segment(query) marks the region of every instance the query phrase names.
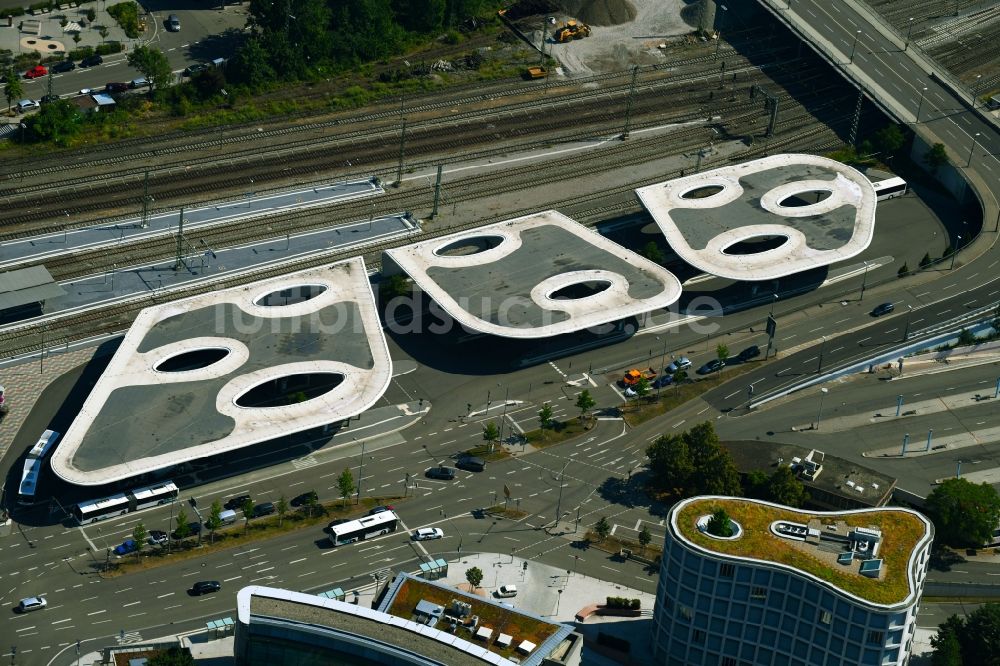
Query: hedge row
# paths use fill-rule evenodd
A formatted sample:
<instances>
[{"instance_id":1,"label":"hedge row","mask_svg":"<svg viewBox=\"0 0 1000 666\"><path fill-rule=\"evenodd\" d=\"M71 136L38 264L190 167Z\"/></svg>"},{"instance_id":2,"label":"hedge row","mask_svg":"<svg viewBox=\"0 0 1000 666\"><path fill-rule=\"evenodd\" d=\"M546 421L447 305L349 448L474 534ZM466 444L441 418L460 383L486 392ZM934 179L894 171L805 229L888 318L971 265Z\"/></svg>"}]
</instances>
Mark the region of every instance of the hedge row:
<instances>
[{"instance_id":1,"label":"hedge row","mask_svg":"<svg viewBox=\"0 0 1000 666\"><path fill-rule=\"evenodd\" d=\"M630 599L622 597L616 597L608 596L606 600L606 607L610 609L624 609L639 610L641 606L641 601L637 598Z\"/></svg>"}]
</instances>

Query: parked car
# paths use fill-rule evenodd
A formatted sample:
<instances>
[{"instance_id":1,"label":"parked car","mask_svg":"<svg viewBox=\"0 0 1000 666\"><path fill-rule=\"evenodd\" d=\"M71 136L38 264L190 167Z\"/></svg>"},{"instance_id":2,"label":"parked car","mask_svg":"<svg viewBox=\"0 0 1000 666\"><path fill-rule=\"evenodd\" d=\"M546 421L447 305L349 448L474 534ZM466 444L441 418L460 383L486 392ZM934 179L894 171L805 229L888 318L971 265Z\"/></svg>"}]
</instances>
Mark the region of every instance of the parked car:
<instances>
[{"instance_id":1,"label":"parked car","mask_svg":"<svg viewBox=\"0 0 1000 666\"><path fill-rule=\"evenodd\" d=\"M725 362L720 359L713 359L702 366L697 370L697 374L702 375L706 375L720 370L725 366Z\"/></svg>"},{"instance_id":2,"label":"parked car","mask_svg":"<svg viewBox=\"0 0 1000 666\"><path fill-rule=\"evenodd\" d=\"M57 95L53 94L46 94L40 98L39 103L42 104L46 104L57 101L61 98Z\"/></svg>"},{"instance_id":3,"label":"parked car","mask_svg":"<svg viewBox=\"0 0 1000 666\"><path fill-rule=\"evenodd\" d=\"M138 545L136 541L132 539L128 539L114 549L115 555L123 556L138 550Z\"/></svg>"},{"instance_id":4,"label":"parked car","mask_svg":"<svg viewBox=\"0 0 1000 666\"><path fill-rule=\"evenodd\" d=\"M890 302L885 302L875 307L870 314L874 317L878 317L890 313L894 311L894 303Z\"/></svg>"},{"instance_id":5,"label":"parked car","mask_svg":"<svg viewBox=\"0 0 1000 666\"><path fill-rule=\"evenodd\" d=\"M298 507L307 505L312 501L318 501L318 494L313 489L297 496L291 500L290 505L293 507Z\"/></svg>"},{"instance_id":6,"label":"parked car","mask_svg":"<svg viewBox=\"0 0 1000 666\"><path fill-rule=\"evenodd\" d=\"M128 88L128 84L121 82L108 82L105 87L105 92L109 94L118 94L122 93L127 92Z\"/></svg>"},{"instance_id":7,"label":"parked car","mask_svg":"<svg viewBox=\"0 0 1000 666\"><path fill-rule=\"evenodd\" d=\"M92 89L88 88L83 88L79 90L77 94L82 96L86 95L90 95L94 92Z\"/></svg>"},{"instance_id":8,"label":"parked car","mask_svg":"<svg viewBox=\"0 0 1000 666\"><path fill-rule=\"evenodd\" d=\"M56 63L51 66L51 71L54 73L62 73L71 71L76 68L76 64L71 60L64 60Z\"/></svg>"},{"instance_id":9,"label":"parked car","mask_svg":"<svg viewBox=\"0 0 1000 666\"><path fill-rule=\"evenodd\" d=\"M30 110L38 109L40 106L39 102L29 99L25 99L19 101L16 105L16 110L20 113L24 113Z\"/></svg>"},{"instance_id":10,"label":"parked car","mask_svg":"<svg viewBox=\"0 0 1000 666\"><path fill-rule=\"evenodd\" d=\"M516 585L510 584L506 584L498 587L494 592L494 596L498 598L509 598L517 596L517 590Z\"/></svg>"},{"instance_id":11,"label":"parked car","mask_svg":"<svg viewBox=\"0 0 1000 666\"><path fill-rule=\"evenodd\" d=\"M390 511L395 508L391 505L386 505L382 506L377 506L373 508L369 511L367 515L372 516L386 511Z\"/></svg>"},{"instance_id":12,"label":"parked car","mask_svg":"<svg viewBox=\"0 0 1000 666\"><path fill-rule=\"evenodd\" d=\"M202 63L194 63L194 64L187 66L183 72L184 76L191 77L201 72L206 71L209 67L209 65Z\"/></svg>"},{"instance_id":13,"label":"parked car","mask_svg":"<svg viewBox=\"0 0 1000 666\"><path fill-rule=\"evenodd\" d=\"M95 54L83 58L80 62L80 67L91 67L103 64L103 58L99 55Z\"/></svg>"},{"instance_id":14,"label":"parked car","mask_svg":"<svg viewBox=\"0 0 1000 666\"><path fill-rule=\"evenodd\" d=\"M625 397L630 398L635 397L639 394L631 387L627 387L623 392Z\"/></svg>"},{"instance_id":15,"label":"parked car","mask_svg":"<svg viewBox=\"0 0 1000 666\"><path fill-rule=\"evenodd\" d=\"M168 541L168 536L166 532L159 530L151 530L148 535L148 542L152 545L165 545Z\"/></svg>"},{"instance_id":16,"label":"parked car","mask_svg":"<svg viewBox=\"0 0 1000 666\"><path fill-rule=\"evenodd\" d=\"M230 510L237 510L241 509L245 502L252 498L247 494L244 494L231 498L224 503L224 508Z\"/></svg>"},{"instance_id":17,"label":"parked car","mask_svg":"<svg viewBox=\"0 0 1000 666\"><path fill-rule=\"evenodd\" d=\"M165 22L166 29L171 32L179 32L181 28L180 18L175 14L170 14L167 18Z\"/></svg>"},{"instance_id":18,"label":"parked car","mask_svg":"<svg viewBox=\"0 0 1000 666\"><path fill-rule=\"evenodd\" d=\"M444 535L443 530L439 528L420 528L413 532L412 539L418 541L441 539Z\"/></svg>"},{"instance_id":19,"label":"parked car","mask_svg":"<svg viewBox=\"0 0 1000 666\"><path fill-rule=\"evenodd\" d=\"M672 375L668 374L664 374L653 381L651 385L653 389L658 389L667 386L672 383L673 379Z\"/></svg>"},{"instance_id":20,"label":"parked car","mask_svg":"<svg viewBox=\"0 0 1000 666\"><path fill-rule=\"evenodd\" d=\"M221 590L221 584L217 581L199 581L194 583L191 589L191 594L198 596L208 593L217 592Z\"/></svg>"},{"instance_id":21,"label":"parked car","mask_svg":"<svg viewBox=\"0 0 1000 666\"><path fill-rule=\"evenodd\" d=\"M736 357L738 361L744 362L757 357L761 355L761 351L758 345L753 345L741 351Z\"/></svg>"},{"instance_id":22,"label":"parked car","mask_svg":"<svg viewBox=\"0 0 1000 666\"><path fill-rule=\"evenodd\" d=\"M21 599L16 609L17 612L24 613L43 609L48 605L45 597L35 596Z\"/></svg>"},{"instance_id":23,"label":"parked car","mask_svg":"<svg viewBox=\"0 0 1000 666\"><path fill-rule=\"evenodd\" d=\"M27 70L24 74L24 79L33 79L42 77L48 75L48 69L41 65L37 65Z\"/></svg>"},{"instance_id":24,"label":"parked car","mask_svg":"<svg viewBox=\"0 0 1000 666\"><path fill-rule=\"evenodd\" d=\"M453 480L456 475L455 469L445 466L431 467L425 472L425 476L432 479L449 480Z\"/></svg>"},{"instance_id":25,"label":"parked car","mask_svg":"<svg viewBox=\"0 0 1000 666\"><path fill-rule=\"evenodd\" d=\"M144 77L140 77L130 81L127 86L132 89L138 89L136 88L146 87L150 85L150 83L148 79Z\"/></svg>"},{"instance_id":26,"label":"parked car","mask_svg":"<svg viewBox=\"0 0 1000 666\"><path fill-rule=\"evenodd\" d=\"M456 461L456 467L467 471L478 472L484 471L487 462L482 458L475 456L465 456Z\"/></svg>"},{"instance_id":27,"label":"parked car","mask_svg":"<svg viewBox=\"0 0 1000 666\"><path fill-rule=\"evenodd\" d=\"M252 513L252 517L257 518L276 513L276 508L274 504L270 502L265 502L255 506Z\"/></svg>"},{"instance_id":28,"label":"parked car","mask_svg":"<svg viewBox=\"0 0 1000 666\"><path fill-rule=\"evenodd\" d=\"M666 372L672 374L680 370L686 369L692 365L692 363L686 356L681 356L676 359L666 367Z\"/></svg>"},{"instance_id":29,"label":"parked car","mask_svg":"<svg viewBox=\"0 0 1000 666\"><path fill-rule=\"evenodd\" d=\"M200 533L202 528L201 523L197 522L188 523L189 532L188 536L195 536ZM177 540L181 538L176 530L171 534L171 539Z\"/></svg>"}]
</instances>

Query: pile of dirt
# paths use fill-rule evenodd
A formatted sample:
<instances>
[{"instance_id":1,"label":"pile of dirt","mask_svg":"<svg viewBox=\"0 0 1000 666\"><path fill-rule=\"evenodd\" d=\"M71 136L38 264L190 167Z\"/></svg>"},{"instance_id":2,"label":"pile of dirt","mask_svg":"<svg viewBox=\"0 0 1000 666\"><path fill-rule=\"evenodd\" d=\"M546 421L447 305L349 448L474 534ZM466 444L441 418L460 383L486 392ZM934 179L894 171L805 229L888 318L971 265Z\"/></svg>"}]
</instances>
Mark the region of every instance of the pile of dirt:
<instances>
[{"instance_id":1,"label":"pile of dirt","mask_svg":"<svg viewBox=\"0 0 1000 666\"><path fill-rule=\"evenodd\" d=\"M630 0L520 0L508 10L507 17L514 20L530 16L541 15L562 14L591 25L602 26L616 25L634 20L637 14L637 10Z\"/></svg>"},{"instance_id":2,"label":"pile of dirt","mask_svg":"<svg viewBox=\"0 0 1000 666\"><path fill-rule=\"evenodd\" d=\"M629 22L635 19L637 11L633 4L628 0L560 0L561 9L566 14L591 25L602 26L616 25Z\"/></svg>"}]
</instances>

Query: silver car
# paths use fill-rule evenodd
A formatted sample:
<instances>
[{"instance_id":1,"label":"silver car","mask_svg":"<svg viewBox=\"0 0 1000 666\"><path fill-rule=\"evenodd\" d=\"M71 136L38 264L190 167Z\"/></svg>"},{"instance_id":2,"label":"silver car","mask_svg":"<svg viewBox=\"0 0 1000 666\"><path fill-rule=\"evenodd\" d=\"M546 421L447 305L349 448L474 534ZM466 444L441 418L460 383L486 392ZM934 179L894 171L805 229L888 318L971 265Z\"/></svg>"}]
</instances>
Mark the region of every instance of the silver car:
<instances>
[{"instance_id":1,"label":"silver car","mask_svg":"<svg viewBox=\"0 0 1000 666\"><path fill-rule=\"evenodd\" d=\"M20 600L16 610L20 613L24 613L44 609L47 605L46 599L42 597L37 596L35 597L30 597Z\"/></svg>"},{"instance_id":2,"label":"silver car","mask_svg":"<svg viewBox=\"0 0 1000 666\"><path fill-rule=\"evenodd\" d=\"M167 19L165 23L167 30L173 32L179 32L181 28L180 19L176 14L170 14Z\"/></svg>"}]
</instances>

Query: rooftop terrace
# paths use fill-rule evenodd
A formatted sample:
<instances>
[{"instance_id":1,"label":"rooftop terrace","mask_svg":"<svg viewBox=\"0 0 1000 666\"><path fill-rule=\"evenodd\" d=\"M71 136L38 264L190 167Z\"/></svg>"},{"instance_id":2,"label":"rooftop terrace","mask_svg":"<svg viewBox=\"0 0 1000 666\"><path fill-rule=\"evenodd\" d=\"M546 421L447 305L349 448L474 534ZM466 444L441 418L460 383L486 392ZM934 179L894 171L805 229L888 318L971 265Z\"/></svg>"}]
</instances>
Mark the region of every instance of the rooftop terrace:
<instances>
[{"instance_id":1,"label":"rooftop terrace","mask_svg":"<svg viewBox=\"0 0 1000 666\"><path fill-rule=\"evenodd\" d=\"M692 498L679 503L671 510L671 531L696 548L715 554L782 566L804 573L862 601L879 606L894 606L907 603L915 592L913 576L913 560L931 542L933 531L930 522L917 512L897 507L828 512L808 512L756 500L713 496ZM838 557L848 551L846 543L858 528L874 528L882 532L877 555L883 562L877 577L866 576L855 558L848 564L838 563ZM723 540L704 533L698 526L699 520L721 508L743 529L737 538ZM811 537L791 538L774 534L771 526L777 521L806 526L814 531Z\"/></svg>"}]
</instances>

